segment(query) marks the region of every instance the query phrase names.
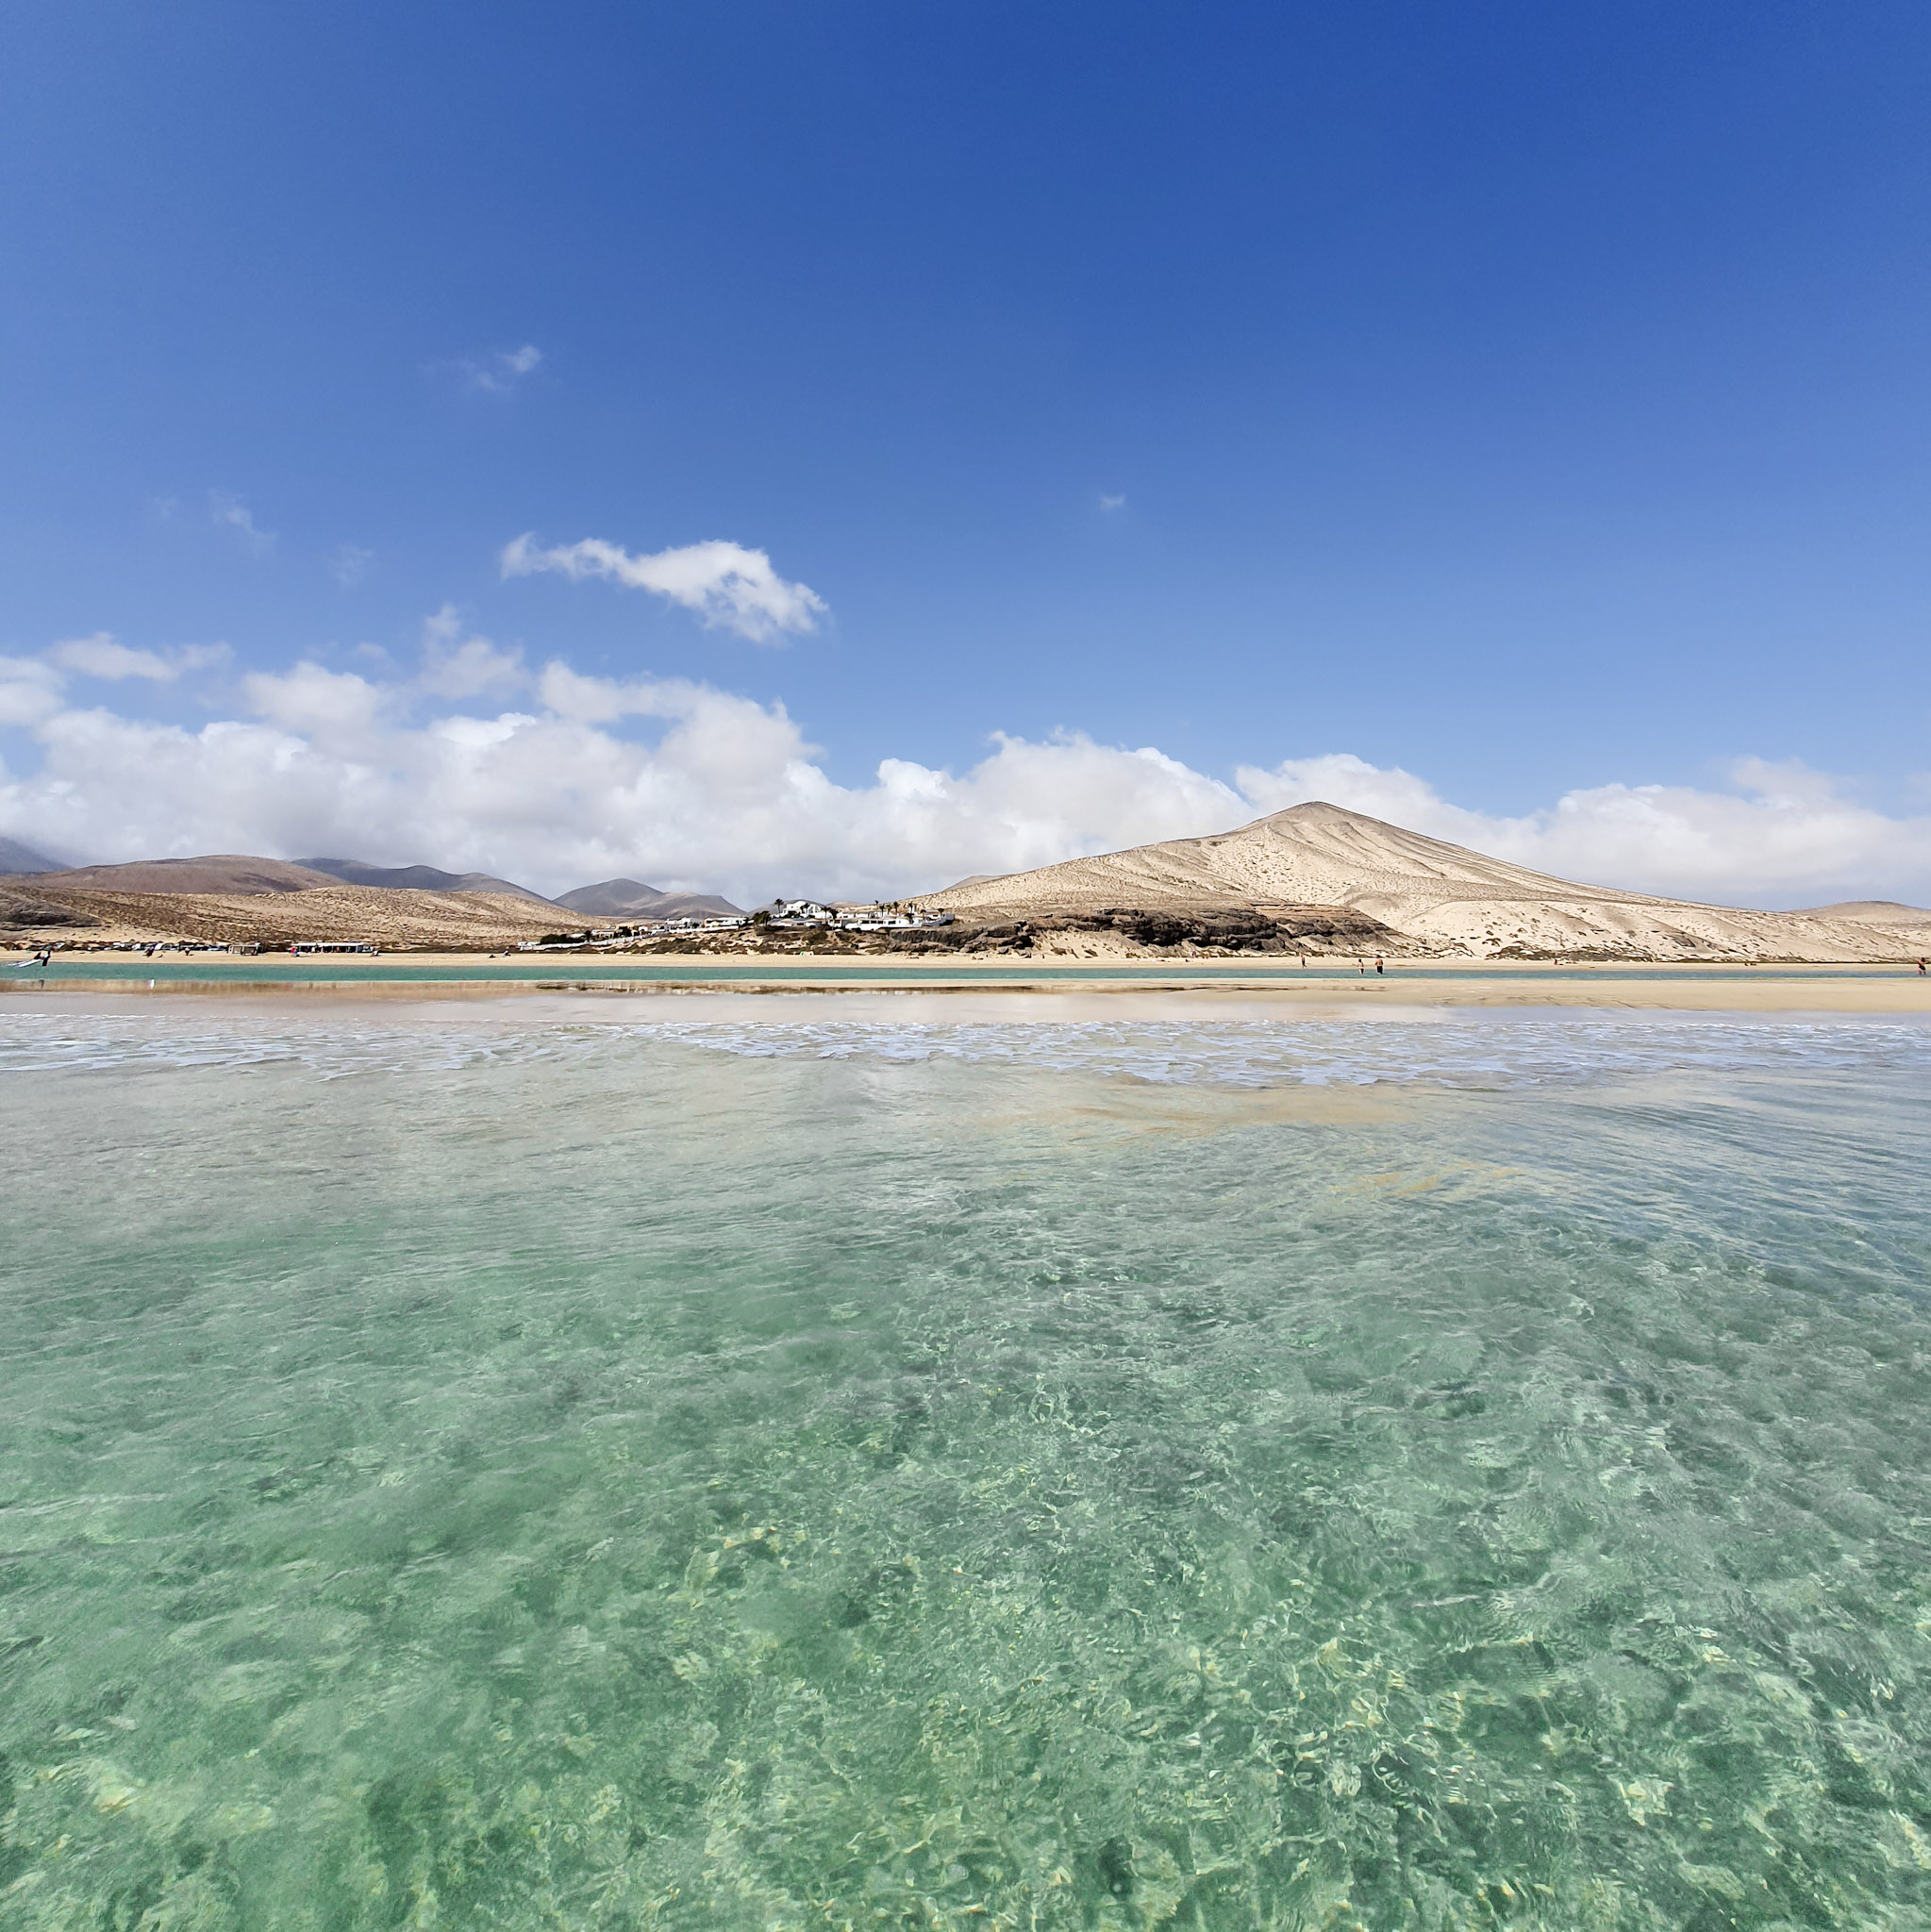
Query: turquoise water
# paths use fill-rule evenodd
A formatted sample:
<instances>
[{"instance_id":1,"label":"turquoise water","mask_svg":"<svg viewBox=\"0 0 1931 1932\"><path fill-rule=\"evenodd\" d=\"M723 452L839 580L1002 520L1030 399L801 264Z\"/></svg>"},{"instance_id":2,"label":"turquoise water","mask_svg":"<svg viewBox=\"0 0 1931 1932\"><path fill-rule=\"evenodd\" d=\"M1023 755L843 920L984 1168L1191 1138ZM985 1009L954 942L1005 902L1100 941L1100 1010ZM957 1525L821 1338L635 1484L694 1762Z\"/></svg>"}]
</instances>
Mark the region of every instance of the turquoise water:
<instances>
[{"instance_id":1,"label":"turquoise water","mask_svg":"<svg viewBox=\"0 0 1931 1932\"><path fill-rule=\"evenodd\" d=\"M797 958L754 962L693 958L670 963L608 956L554 956L546 959L480 959L467 964L412 961L406 956L355 963L269 956L237 959L59 958L45 968L20 962L0 970L0 996L10 986L144 983L163 987L209 987L462 983L637 985L801 982L900 987L1064 983L1157 984L1165 980L1361 983L1354 963L1295 967L1273 961L1165 961L1107 965L950 962L850 964ZM1367 975L1369 982L1394 991L1407 979L1493 982L1739 980L1919 979L1912 966L1767 967L1730 966L1640 967L1408 967L1399 962L1388 975Z\"/></svg>"},{"instance_id":2,"label":"turquoise water","mask_svg":"<svg viewBox=\"0 0 1931 1932\"><path fill-rule=\"evenodd\" d=\"M8 1241L0 1315L0 1923L9 1927L1922 1926L1931 1923L1931 1029L1905 1023L1556 1018L1217 1024L588 1024L184 1015L0 1015Z\"/></svg>"}]
</instances>

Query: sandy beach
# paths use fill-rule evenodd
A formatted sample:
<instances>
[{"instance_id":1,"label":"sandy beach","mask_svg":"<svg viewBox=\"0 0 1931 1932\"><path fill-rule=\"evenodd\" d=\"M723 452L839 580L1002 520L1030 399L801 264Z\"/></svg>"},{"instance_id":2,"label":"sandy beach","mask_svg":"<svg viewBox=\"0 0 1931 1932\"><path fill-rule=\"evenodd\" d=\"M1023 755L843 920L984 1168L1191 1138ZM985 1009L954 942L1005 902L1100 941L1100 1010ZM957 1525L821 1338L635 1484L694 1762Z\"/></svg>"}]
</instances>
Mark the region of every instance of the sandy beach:
<instances>
[{"instance_id":1,"label":"sandy beach","mask_svg":"<svg viewBox=\"0 0 1931 1932\"><path fill-rule=\"evenodd\" d=\"M273 958L232 963L248 976L198 975L168 962L111 979L62 973L58 958L40 974L0 954L0 1002L32 1005L156 1000L234 1003L353 1001L460 1008L508 1002L523 1014L550 1009L578 1020L647 1002L676 1002L681 1017L713 1006L739 1020L755 1011L791 1018L801 1008L857 1019L977 1016L1063 1020L1076 1011L1121 1017L1255 1018L1287 1013L1407 1016L1438 1008L1567 1009L1753 1014L1931 1015L1931 980L1911 968L1568 967L1403 962L1380 976L1236 962L1107 968L1107 978L1070 978L1064 966L1028 973L1025 961L894 961L888 979L855 980L849 961L746 962L723 970L711 957L651 960L651 978L623 977L624 962L576 957L533 965L458 954L333 961L278 973Z\"/></svg>"}]
</instances>

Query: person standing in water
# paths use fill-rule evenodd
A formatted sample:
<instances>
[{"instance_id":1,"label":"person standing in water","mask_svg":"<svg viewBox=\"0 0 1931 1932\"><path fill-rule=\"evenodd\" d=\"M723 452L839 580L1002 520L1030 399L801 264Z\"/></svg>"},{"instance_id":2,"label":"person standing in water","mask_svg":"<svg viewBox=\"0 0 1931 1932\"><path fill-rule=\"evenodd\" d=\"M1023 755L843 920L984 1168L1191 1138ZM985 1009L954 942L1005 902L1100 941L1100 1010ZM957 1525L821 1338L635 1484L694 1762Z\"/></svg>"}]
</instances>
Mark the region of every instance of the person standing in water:
<instances>
[{"instance_id":1,"label":"person standing in water","mask_svg":"<svg viewBox=\"0 0 1931 1932\"><path fill-rule=\"evenodd\" d=\"M1384 974L1384 962L1381 957L1377 956L1374 960L1374 972L1379 976Z\"/></svg>"}]
</instances>

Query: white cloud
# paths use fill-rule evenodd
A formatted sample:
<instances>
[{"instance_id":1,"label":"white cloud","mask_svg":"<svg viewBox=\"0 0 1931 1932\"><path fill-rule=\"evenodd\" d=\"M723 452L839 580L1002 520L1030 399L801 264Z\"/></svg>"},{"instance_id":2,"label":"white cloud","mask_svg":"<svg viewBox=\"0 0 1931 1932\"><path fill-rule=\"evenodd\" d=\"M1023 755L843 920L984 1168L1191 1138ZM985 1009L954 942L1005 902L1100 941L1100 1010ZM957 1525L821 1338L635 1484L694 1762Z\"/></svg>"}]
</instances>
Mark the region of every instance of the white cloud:
<instances>
[{"instance_id":1,"label":"white cloud","mask_svg":"<svg viewBox=\"0 0 1931 1932\"><path fill-rule=\"evenodd\" d=\"M1398 768L1381 770L1347 754L1284 762L1271 771L1241 767L1235 775L1243 792L1266 811L1319 797L1570 880L1723 901L1790 905L1810 896L1869 891L1931 893L1931 818L1893 818L1844 796L1836 780L1793 762L1778 765L1749 758L1732 764L1728 792L1656 785L1613 784L1572 791L1548 807L1517 818L1480 814L1447 803L1426 781Z\"/></svg>"},{"instance_id":2,"label":"white cloud","mask_svg":"<svg viewBox=\"0 0 1931 1932\"><path fill-rule=\"evenodd\" d=\"M534 372L543 360L542 352L533 344L525 343L513 350L491 352L484 356L460 358L454 365L467 387L481 392L502 395L512 394L523 379Z\"/></svg>"},{"instance_id":3,"label":"white cloud","mask_svg":"<svg viewBox=\"0 0 1931 1932\"><path fill-rule=\"evenodd\" d=\"M176 669L158 654L123 645L103 630L85 637L60 641L44 653L48 661L60 669L99 679L116 680L133 677L165 682L177 675Z\"/></svg>"},{"instance_id":4,"label":"white cloud","mask_svg":"<svg viewBox=\"0 0 1931 1932\"><path fill-rule=\"evenodd\" d=\"M64 680L57 671L41 659L0 656L0 725L33 726L51 717L62 708Z\"/></svg>"},{"instance_id":5,"label":"white cloud","mask_svg":"<svg viewBox=\"0 0 1931 1932\"><path fill-rule=\"evenodd\" d=\"M423 666L417 685L430 695L458 699L491 692L505 693L520 690L529 679L520 651L501 649L481 636L463 637L460 619L454 606L446 605L424 623Z\"/></svg>"},{"instance_id":6,"label":"white cloud","mask_svg":"<svg viewBox=\"0 0 1931 1932\"><path fill-rule=\"evenodd\" d=\"M330 559L329 572L342 589L352 589L363 580L375 559L375 551L349 543L343 543L337 546Z\"/></svg>"},{"instance_id":7,"label":"white cloud","mask_svg":"<svg viewBox=\"0 0 1931 1932\"><path fill-rule=\"evenodd\" d=\"M209 492L210 518L217 527L236 531L257 553L268 551L277 541L275 535L256 526L251 510L236 496L226 491L214 491Z\"/></svg>"},{"instance_id":8,"label":"white cloud","mask_svg":"<svg viewBox=\"0 0 1931 1932\"><path fill-rule=\"evenodd\" d=\"M173 681L186 672L225 664L231 654L225 644L189 646L166 656L122 644L106 631L57 642L44 653L44 659L58 669L92 678L111 681L135 678L159 682Z\"/></svg>"},{"instance_id":9,"label":"white cloud","mask_svg":"<svg viewBox=\"0 0 1931 1932\"><path fill-rule=\"evenodd\" d=\"M1579 790L1523 817L1492 817L1452 805L1418 775L1338 754L1240 770L1228 783L1152 749L1103 745L1071 731L1041 741L998 736L987 756L960 774L891 758L862 785L837 784L785 708L681 679L608 680L554 661L533 674L441 611L425 629L423 675L363 676L308 663L242 680L248 714L185 728L65 704L60 673L42 658L0 659L0 719L34 731L42 763L31 775L0 774L0 833L104 859L227 850L290 855L327 849L375 860L482 868L552 891L614 874L713 890L752 904L778 890L865 897L935 889L970 874L1005 872L1154 840L1216 831L1317 795L1568 878L1743 903L1799 905L1852 894L1931 898L1931 818L1892 818L1848 798L1831 779L1797 766L1739 765L1731 790L1613 785Z\"/></svg>"},{"instance_id":10,"label":"white cloud","mask_svg":"<svg viewBox=\"0 0 1931 1932\"><path fill-rule=\"evenodd\" d=\"M1099 507L1103 513L1114 513L1125 507L1126 501L1124 494L1102 494L1099 499Z\"/></svg>"},{"instance_id":11,"label":"white cloud","mask_svg":"<svg viewBox=\"0 0 1931 1932\"><path fill-rule=\"evenodd\" d=\"M311 661L303 659L286 674L251 674L241 680L249 710L291 733L308 733L318 742L351 751L369 741L382 712L392 708L398 694L351 673L335 673Z\"/></svg>"},{"instance_id":12,"label":"white cloud","mask_svg":"<svg viewBox=\"0 0 1931 1932\"><path fill-rule=\"evenodd\" d=\"M505 547L499 561L505 578L553 571L575 580L598 577L656 593L698 613L707 626L730 629L760 644L780 641L782 632L810 632L827 605L806 585L779 578L765 553L724 541L713 541L636 557L603 540L591 539L541 550L526 533Z\"/></svg>"}]
</instances>

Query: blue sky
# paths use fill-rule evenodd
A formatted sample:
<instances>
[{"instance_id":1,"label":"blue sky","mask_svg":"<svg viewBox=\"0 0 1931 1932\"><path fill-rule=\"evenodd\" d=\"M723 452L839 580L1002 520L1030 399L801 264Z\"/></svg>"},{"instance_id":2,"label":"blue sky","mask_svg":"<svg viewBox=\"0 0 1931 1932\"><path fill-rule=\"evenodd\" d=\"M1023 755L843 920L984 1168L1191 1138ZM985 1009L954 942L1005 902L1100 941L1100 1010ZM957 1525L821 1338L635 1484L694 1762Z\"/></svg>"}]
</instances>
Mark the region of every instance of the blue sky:
<instances>
[{"instance_id":1,"label":"blue sky","mask_svg":"<svg viewBox=\"0 0 1931 1932\"><path fill-rule=\"evenodd\" d=\"M357 841L357 856L521 867L557 887L603 863L705 883L888 887L1241 820L1320 780L1430 828L1641 884L1754 896L1922 889L1931 710L1925 100L1931 21L1922 7L1652 6L215 6L23 11L0 79L1 639L20 691L0 728L0 828L81 856ZM505 575L504 547L526 532L542 551L600 540L637 558L709 541L741 545L818 603L760 644L707 604L558 568ZM510 717L487 784L424 748L446 717ZM631 694L557 708L547 663ZM434 666L480 637L499 672L470 688ZM880 760L930 820L908 831ZM149 667L68 648L105 634ZM1086 757L1156 747L1173 768ZM1038 751L1023 774L993 733Z\"/></svg>"}]
</instances>

